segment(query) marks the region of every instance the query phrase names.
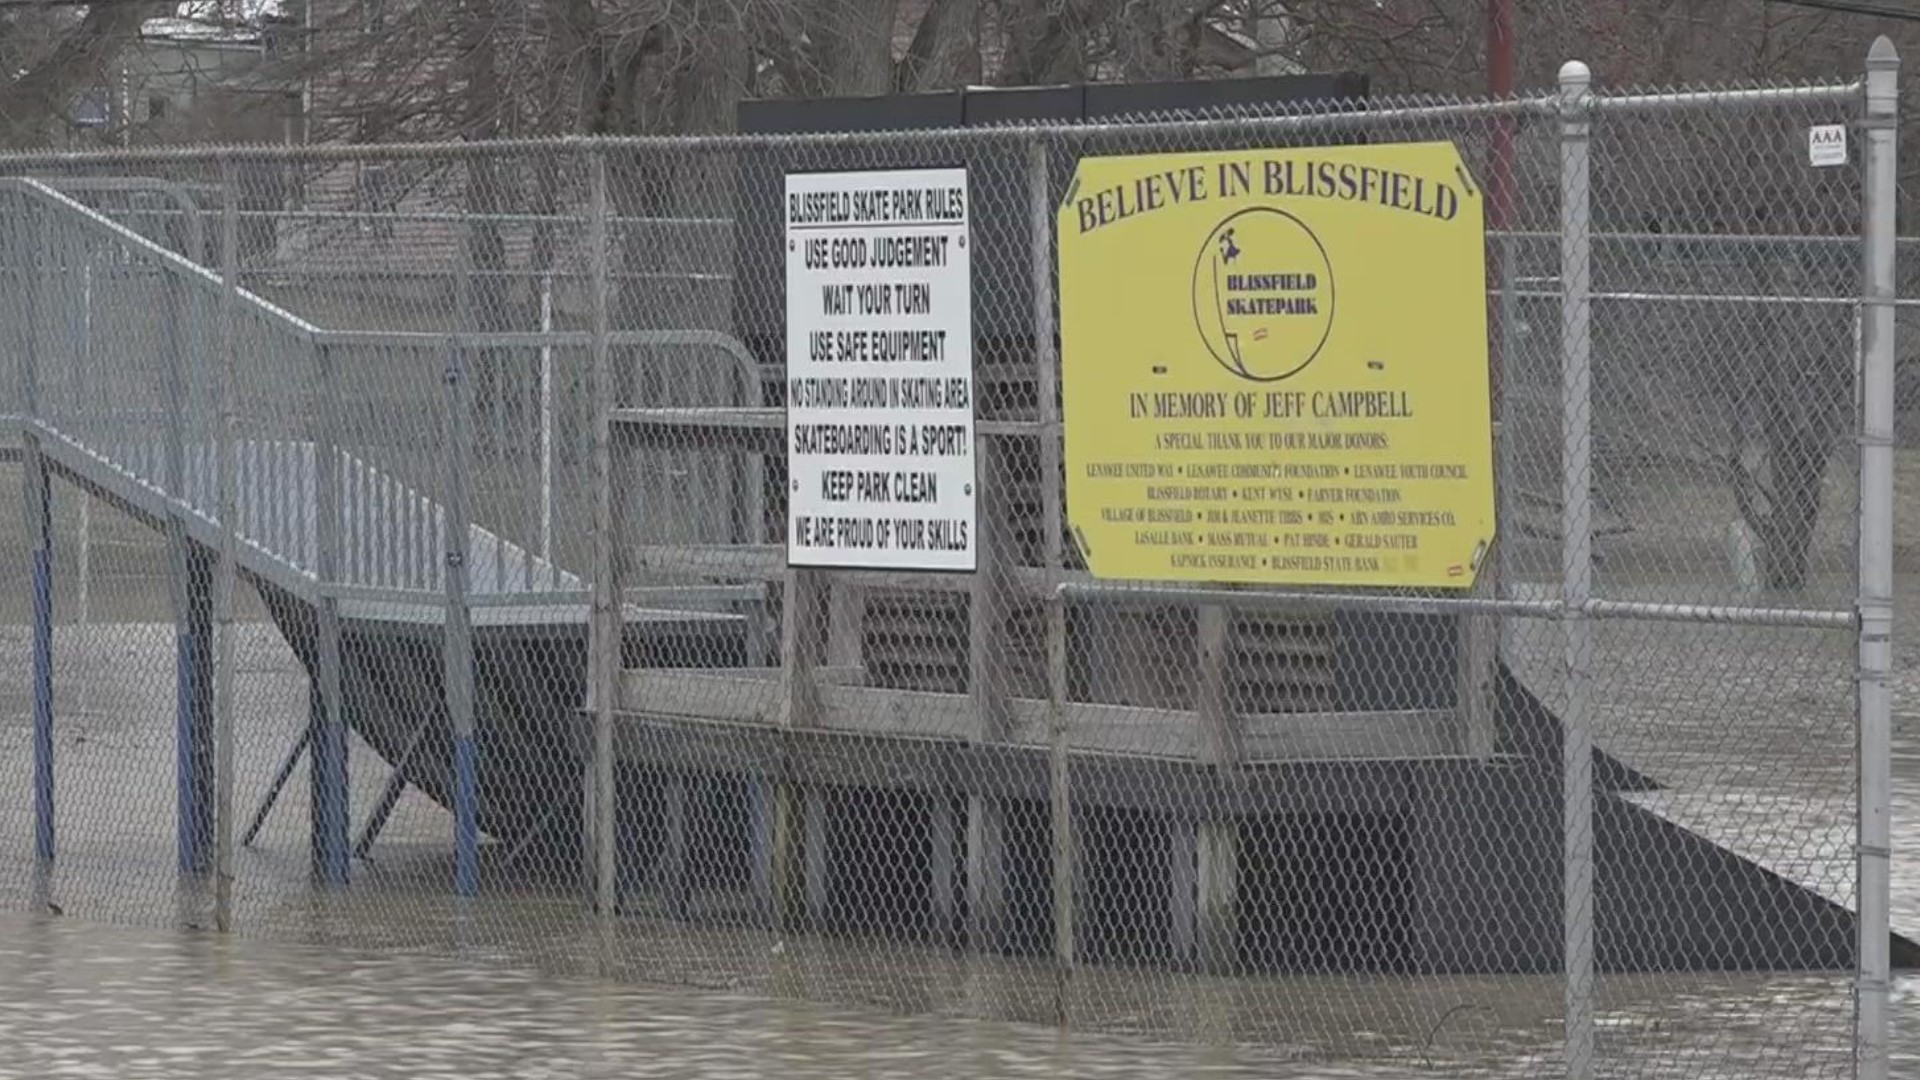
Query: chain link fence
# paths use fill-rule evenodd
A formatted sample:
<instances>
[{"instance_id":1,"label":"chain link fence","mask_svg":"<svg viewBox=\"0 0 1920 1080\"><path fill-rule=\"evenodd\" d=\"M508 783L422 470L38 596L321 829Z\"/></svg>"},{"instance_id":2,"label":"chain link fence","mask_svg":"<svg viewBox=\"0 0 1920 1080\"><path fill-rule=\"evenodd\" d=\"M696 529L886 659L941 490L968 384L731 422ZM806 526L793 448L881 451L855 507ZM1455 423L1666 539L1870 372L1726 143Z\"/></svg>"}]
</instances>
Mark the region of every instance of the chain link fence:
<instances>
[{"instance_id":1,"label":"chain link fence","mask_svg":"<svg viewBox=\"0 0 1920 1080\"><path fill-rule=\"evenodd\" d=\"M1892 160L1868 91L1893 69L1830 86L1639 95L1589 92L1572 70L1558 95L1507 102L1399 101L1116 123L845 135L145 152L10 160L0 170L0 316L25 504L7 546L0 905L378 948L459 948L566 971L1176 1037L1266 1040L1307 1061L1478 1075L1856 1075L1885 1075L1887 967L1914 952L1887 932L1885 655L1894 514L1875 395L1893 396L1891 193L1871 165ZM1053 215L1085 155L1410 141L1449 141L1497 209L1486 236L1500 537L1477 591L1231 589L1105 582L1089 575L1064 516ZM941 164L968 170L978 566L967 574L790 567L783 176ZM1810 167L1808 129L1837 123L1854 136L1844 165Z\"/></svg>"}]
</instances>

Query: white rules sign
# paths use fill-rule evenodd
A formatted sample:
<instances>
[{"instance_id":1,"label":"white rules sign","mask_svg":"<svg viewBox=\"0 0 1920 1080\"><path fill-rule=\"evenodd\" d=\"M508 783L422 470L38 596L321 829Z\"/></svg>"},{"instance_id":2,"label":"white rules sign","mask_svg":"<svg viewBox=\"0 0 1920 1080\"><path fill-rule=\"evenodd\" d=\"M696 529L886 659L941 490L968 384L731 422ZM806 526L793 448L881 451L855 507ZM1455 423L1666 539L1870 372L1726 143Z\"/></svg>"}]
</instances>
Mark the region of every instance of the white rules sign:
<instances>
[{"instance_id":1,"label":"white rules sign","mask_svg":"<svg viewBox=\"0 0 1920 1080\"><path fill-rule=\"evenodd\" d=\"M786 179L787 426L790 474L787 529L789 565L801 566L971 571L976 567L977 521L968 188L964 169L789 174Z\"/></svg>"}]
</instances>

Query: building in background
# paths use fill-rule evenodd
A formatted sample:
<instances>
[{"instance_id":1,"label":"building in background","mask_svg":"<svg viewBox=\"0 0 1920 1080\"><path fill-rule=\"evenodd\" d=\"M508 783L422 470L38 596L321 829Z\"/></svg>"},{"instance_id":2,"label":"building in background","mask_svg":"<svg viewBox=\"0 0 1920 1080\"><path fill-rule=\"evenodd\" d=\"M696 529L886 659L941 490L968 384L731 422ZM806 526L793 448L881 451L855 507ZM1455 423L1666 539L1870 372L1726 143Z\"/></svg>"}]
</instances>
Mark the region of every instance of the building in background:
<instances>
[{"instance_id":1,"label":"building in background","mask_svg":"<svg viewBox=\"0 0 1920 1080\"><path fill-rule=\"evenodd\" d=\"M150 145L158 143L270 143L303 141L306 128L300 74L301 37L298 24L271 7L240 18L220 5L185 4L178 15L147 20L135 40L101 61L93 84L78 95L68 115L50 120L49 141L77 148L107 145Z\"/></svg>"}]
</instances>

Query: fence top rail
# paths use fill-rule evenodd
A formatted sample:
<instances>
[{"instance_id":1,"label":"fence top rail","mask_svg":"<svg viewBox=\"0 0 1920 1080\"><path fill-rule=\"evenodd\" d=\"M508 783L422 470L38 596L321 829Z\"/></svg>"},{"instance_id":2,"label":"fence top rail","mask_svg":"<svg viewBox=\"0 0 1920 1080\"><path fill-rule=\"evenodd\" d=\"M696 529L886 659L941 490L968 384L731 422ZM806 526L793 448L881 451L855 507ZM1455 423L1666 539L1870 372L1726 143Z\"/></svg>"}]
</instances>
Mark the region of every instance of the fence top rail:
<instances>
[{"instance_id":1,"label":"fence top rail","mask_svg":"<svg viewBox=\"0 0 1920 1080\"><path fill-rule=\"evenodd\" d=\"M554 226L585 226L592 222L586 213L489 213L460 210L368 210L289 207L273 209L241 209L234 212L242 220L289 221L357 221L422 223ZM1610 231L1596 230L1588 235L1594 243L1681 245L1856 245L1861 242L1858 234ZM608 225L731 230L739 220L729 216L640 216L608 215ZM106 212L113 218L165 218L218 213L220 209L176 206L117 208ZM1489 241L1508 240L1558 244L1560 233L1546 230L1489 228L1484 232ZM42 175L29 178L59 190L93 188L95 178L70 178ZM143 190L122 185L150 183L177 186L151 177L98 178L102 184L113 183L115 190ZM1920 236L1896 237L1898 246L1920 245ZM580 272L555 268L555 276Z\"/></svg>"},{"instance_id":2,"label":"fence top rail","mask_svg":"<svg viewBox=\"0 0 1920 1080\"><path fill-rule=\"evenodd\" d=\"M1719 107L1762 107L1864 101L1865 79L1857 79L1845 83L1716 89L1664 92L1592 93L1584 100L1588 111L1617 112L1656 112L1673 109Z\"/></svg>"},{"instance_id":3,"label":"fence top rail","mask_svg":"<svg viewBox=\"0 0 1920 1080\"><path fill-rule=\"evenodd\" d=\"M0 152L0 169L227 160L338 162L378 159L457 159L519 153L582 154L597 152L709 152L869 146L942 145L1057 139L1094 139L1117 136L1264 134L1330 128L1360 128L1421 122L1440 123L1504 116L1558 116L1565 106L1556 92L1497 99L1390 98L1367 101L1322 101L1271 115L1071 122L1015 123L977 127L769 134L537 137L483 141L355 143L191 145L73 151L23 150ZM1636 112L1715 107L1764 107L1793 104L1840 103L1862 99L1864 80L1843 83L1651 93L1594 93L1584 98L1584 108L1609 112Z\"/></svg>"}]
</instances>

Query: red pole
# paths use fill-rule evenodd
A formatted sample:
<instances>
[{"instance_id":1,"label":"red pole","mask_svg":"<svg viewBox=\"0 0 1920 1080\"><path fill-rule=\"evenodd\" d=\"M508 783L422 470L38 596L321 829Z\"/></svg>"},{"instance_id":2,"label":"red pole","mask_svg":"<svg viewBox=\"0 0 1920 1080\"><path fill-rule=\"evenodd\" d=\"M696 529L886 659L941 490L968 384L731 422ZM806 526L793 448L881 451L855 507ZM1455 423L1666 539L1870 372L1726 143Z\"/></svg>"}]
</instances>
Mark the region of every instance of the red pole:
<instances>
[{"instance_id":1,"label":"red pole","mask_svg":"<svg viewBox=\"0 0 1920 1080\"><path fill-rule=\"evenodd\" d=\"M1488 92L1492 97L1505 97L1513 92L1514 72L1512 0L1486 0L1486 21L1488 69Z\"/></svg>"}]
</instances>

